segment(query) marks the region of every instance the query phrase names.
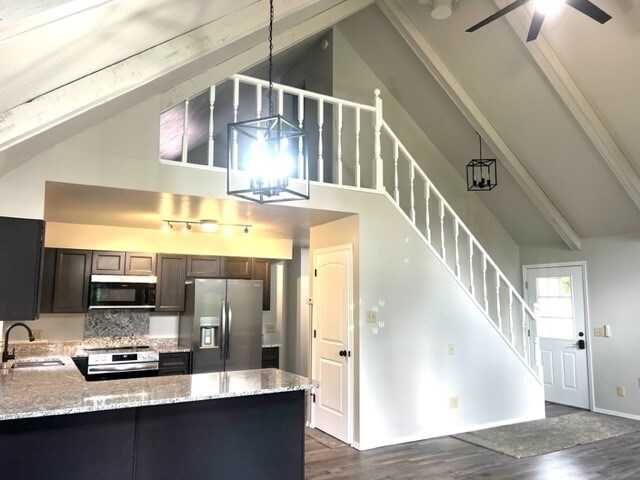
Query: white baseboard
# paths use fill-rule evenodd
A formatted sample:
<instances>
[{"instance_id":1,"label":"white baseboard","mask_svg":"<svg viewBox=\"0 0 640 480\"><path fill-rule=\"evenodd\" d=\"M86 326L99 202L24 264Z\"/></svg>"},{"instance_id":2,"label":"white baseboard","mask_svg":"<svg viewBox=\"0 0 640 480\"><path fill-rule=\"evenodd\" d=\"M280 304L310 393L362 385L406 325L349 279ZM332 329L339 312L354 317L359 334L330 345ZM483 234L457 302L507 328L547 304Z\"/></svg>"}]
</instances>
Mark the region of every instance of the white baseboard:
<instances>
[{"instance_id":1,"label":"white baseboard","mask_svg":"<svg viewBox=\"0 0 640 480\"><path fill-rule=\"evenodd\" d=\"M599 408L598 409L597 407L592 410L596 413L599 413L614 416L630 419L636 420L640 421L640 415L637 415L631 414L615 411Z\"/></svg>"}]
</instances>

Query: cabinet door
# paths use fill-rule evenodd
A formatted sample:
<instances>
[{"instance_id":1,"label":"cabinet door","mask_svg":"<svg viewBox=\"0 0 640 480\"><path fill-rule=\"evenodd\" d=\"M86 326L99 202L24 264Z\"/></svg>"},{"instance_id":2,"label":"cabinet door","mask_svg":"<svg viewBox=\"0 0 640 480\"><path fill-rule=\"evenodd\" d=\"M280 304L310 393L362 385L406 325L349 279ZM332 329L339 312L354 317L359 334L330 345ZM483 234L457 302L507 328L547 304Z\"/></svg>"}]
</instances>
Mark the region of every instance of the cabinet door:
<instances>
[{"instance_id":1,"label":"cabinet door","mask_svg":"<svg viewBox=\"0 0 640 480\"><path fill-rule=\"evenodd\" d=\"M156 275L156 254L148 253L133 253L127 252L125 256L125 266L124 275Z\"/></svg>"},{"instance_id":2,"label":"cabinet door","mask_svg":"<svg viewBox=\"0 0 640 480\"><path fill-rule=\"evenodd\" d=\"M125 272L125 252L105 251L93 251L93 257L92 274L123 275Z\"/></svg>"},{"instance_id":3,"label":"cabinet door","mask_svg":"<svg viewBox=\"0 0 640 480\"><path fill-rule=\"evenodd\" d=\"M44 222L40 220L0 217L0 320L32 320L38 317L40 300L41 263L43 246Z\"/></svg>"},{"instance_id":4,"label":"cabinet door","mask_svg":"<svg viewBox=\"0 0 640 480\"><path fill-rule=\"evenodd\" d=\"M270 299L271 295L270 286L270 280L271 276L270 271L270 263L269 259L264 259L254 258L252 261L252 279L257 280L263 280L263 310L270 310Z\"/></svg>"},{"instance_id":5,"label":"cabinet door","mask_svg":"<svg viewBox=\"0 0 640 480\"><path fill-rule=\"evenodd\" d=\"M89 284L91 272L92 254L91 250L80 250L58 249L56 255L56 264L54 280L54 286L52 312L57 313L79 313L86 312L88 308Z\"/></svg>"},{"instance_id":6,"label":"cabinet door","mask_svg":"<svg viewBox=\"0 0 640 480\"><path fill-rule=\"evenodd\" d=\"M203 256L189 255L187 258L187 277L202 278L220 278L220 272L221 258L218 256Z\"/></svg>"},{"instance_id":7,"label":"cabinet door","mask_svg":"<svg viewBox=\"0 0 640 480\"><path fill-rule=\"evenodd\" d=\"M179 312L184 310L186 267L186 255L158 254L157 263L157 272L158 274L156 296L156 311L170 311Z\"/></svg>"},{"instance_id":8,"label":"cabinet door","mask_svg":"<svg viewBox=\"0 0 640 480\"><path fill-rule=\"evenodd\" d=\"M57 250L54 248L45 248L44 250L41 294L40 307L40 313L52 313L55 276L56 258Z\"/></svg>"},{"instance_id":9,"label":"cabinet door","mask_svg":"<svg viewBox=\"0 0 640 480\"><path fill-rule=\"evenodd\" d=\"M251 279L251 258L245 257L222 257L222 268L223 272L222 277L232 279Z\"/></svg>"}]
</instances>

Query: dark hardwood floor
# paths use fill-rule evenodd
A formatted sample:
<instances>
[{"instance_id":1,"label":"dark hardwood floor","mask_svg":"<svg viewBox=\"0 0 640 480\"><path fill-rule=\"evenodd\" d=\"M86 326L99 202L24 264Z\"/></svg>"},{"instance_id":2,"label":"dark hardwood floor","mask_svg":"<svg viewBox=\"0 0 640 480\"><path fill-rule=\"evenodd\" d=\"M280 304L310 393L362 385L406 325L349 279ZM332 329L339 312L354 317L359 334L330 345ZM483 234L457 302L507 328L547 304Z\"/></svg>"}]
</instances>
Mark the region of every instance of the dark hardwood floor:
<instances>
[{"instance_id":1,"label":"dark hardwood floor","mask_svg":"<svg viewBox=\"0 0 640 480\"><path fill-rule=\"evenodd\" d=\"M516 459L449 437L439 438L361 452L345 446L331 449L308 437L306 441L306 480L312 480L388 480L428 479L441 480L465 479L524 480L582 480L605 479L640 479L640 431L586 445L535 457ZM547 416L556 416L571 413L579 410L560 405L547 404Z\"/></svg>"}]
</instances>

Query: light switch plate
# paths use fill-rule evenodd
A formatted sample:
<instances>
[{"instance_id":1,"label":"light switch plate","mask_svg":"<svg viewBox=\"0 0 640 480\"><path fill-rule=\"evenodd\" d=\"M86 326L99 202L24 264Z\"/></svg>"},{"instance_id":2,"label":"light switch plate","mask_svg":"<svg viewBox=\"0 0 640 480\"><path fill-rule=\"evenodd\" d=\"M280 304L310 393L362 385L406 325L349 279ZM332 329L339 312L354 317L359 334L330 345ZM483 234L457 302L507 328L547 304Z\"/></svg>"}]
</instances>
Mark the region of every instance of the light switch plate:
<instances>
[{"instance_id":1,"label":"light switch plate","mask_svg":"<svg viewBox=\"0 0 640 480\"><path fill-rule=\"evenodd\" d=\"M450 409L457 409L458 407L458 398L457 396L455 397L451 397L449 398L450 402Z\"/></svg>"},{"instance_id":2,"label":"light switch plate","mask_svg":"<svg viewBox=\"0 0 640 480\"><path fill-rule=\"evenodd\" d=\"M377 312L373 311L367 311L366 314L366 323L376 323L377 321Z\"/></svg>"},{"instance_id":3,"label":"light switch plate","mask_svg":"<svg viewBox=\"0 0 640 480\"><path fill-rule=\"evenodd\" d=\"M267 323L266 326L266 332L269 333L275 333L276 329L276 324L272 323Z\"/></svg>"},{"instance_id":4,"label":"light switch plate","mask_svg":"<svg viewBox=\"0 0 640 480\"><path fill-rule=\"evenodd\" d=\"M455 355L455 345L453 344L448 344L448 354L451 356Z\"/></svg>"},{"instance_id":5,"label":"light switch plate","mask_svg":"<svg viewBox=\"0 0 640 480\"><path fill-rule=\"evenodd\" d=\"M594 327L593 329L593 333L595 337L604 337L604 327Z\"/></svg>"},{"instance_id":6,"label":"light switch plate","mask_svg":"<svg viewBox=\"0 0 640 480\"><path fill-rule=\"evenodd\" d=\"M625 391L625 387L623 386L618 386L617 389L617 395L620 397L624 397L626 393Z\"/></svg>"}]
</instances>

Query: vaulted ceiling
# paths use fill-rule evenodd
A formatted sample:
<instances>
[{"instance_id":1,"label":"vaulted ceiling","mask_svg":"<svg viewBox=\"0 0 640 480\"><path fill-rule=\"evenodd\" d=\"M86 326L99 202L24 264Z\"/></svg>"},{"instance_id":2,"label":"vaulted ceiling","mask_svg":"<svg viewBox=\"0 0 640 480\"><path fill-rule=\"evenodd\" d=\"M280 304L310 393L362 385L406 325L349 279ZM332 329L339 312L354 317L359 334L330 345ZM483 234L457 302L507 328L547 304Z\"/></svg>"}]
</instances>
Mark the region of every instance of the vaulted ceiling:
<instances>
[{"instance_id":1,"label":"vaulted ceiling","mask_svg":"<svg viewBox=\"0 0 640 480\"><path fill-rule=\"evenodd\" d=\"M413 0L335 0L277 0L277 48L282 51L339 23L345 36L462 176L465 164L477 154L477 130L498 158L502 184L481 198L520 245L564 241L569 248L579 248L581 238L640 231L640 136L636 135L640 97L640 67L636 60L640 45L640 7L637 2L593 0L614 18L602 26L565 5L555 18L547 18L536 42L524 43L533 8L527 5L471 34L464 30L508 4L508 0L456 0L450 19L433 20L429 5ZM267 0L210 1L132 0L0 0L0 135L0 175L36 153L141 100L161 93L168 106L264 59Z\"/></svg>"}]
</instances>

